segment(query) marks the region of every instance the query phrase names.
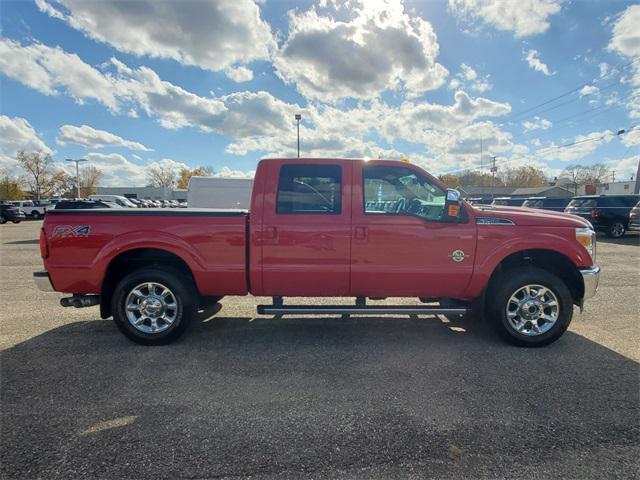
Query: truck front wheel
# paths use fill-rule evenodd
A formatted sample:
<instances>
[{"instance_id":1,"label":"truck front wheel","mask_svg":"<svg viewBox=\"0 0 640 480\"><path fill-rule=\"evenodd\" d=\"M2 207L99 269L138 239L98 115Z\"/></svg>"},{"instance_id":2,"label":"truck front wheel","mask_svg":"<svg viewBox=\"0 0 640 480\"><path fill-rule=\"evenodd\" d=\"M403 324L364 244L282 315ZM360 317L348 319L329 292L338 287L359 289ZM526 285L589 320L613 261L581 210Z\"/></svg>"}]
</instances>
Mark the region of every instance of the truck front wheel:
<instances>
[{"instance_id":1,"label":"truck front wheel","mask_svg":"<svg viewBox=\"0 0 640 480\"><path fill-rule=\"evenodd\" d=\"M112 301L112 310L115 322L122 333L136 343L147 345L163 345L174 341L186 331L193 319L198 304L192 280L177 270L146 267L129 274L120 281L115 290Z\"/></svg>"},{"instance_id":2,"label":"truck front wheel","mask_svg":"<svg viewBox=\"0 0 640 480\"><path fill-rule=\"evenodd\" d=\"M573 303L571 293L563 281L554 274L538 268L531 267L520 270L510 270L496 278L492 289L493 299L488 298L493 323L501 334L510 342L518 346L537 347L548 345L558 339L566 330L571 322L573 311Z\"/></svg>"}]
</instances>

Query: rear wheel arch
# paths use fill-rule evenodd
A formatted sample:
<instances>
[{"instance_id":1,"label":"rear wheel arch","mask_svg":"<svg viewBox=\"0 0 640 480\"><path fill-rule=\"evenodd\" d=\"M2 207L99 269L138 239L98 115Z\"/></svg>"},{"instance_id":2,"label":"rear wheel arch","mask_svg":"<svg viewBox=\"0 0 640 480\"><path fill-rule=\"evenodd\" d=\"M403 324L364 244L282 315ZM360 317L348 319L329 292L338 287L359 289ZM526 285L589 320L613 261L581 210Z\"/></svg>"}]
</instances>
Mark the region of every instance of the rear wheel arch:
<instances>
[{"instance_id":1,"label":"rear wheel arch","mask_svg":"<svg viewBox=\"0 0 640 480\"><path fill-rule=\"evenodd\" d=\"M102 318L108 318L113 314L111 305L114 291L119 282L127 275L137 270L148 267L163 268L180 273L190 280L197 291L197 285L192 270L184 259L174 253L162 249L154 248L135 248L120 253L111 260L106 269L101 288L101 294L100 313Z\"/></svg>"}]
</instances>

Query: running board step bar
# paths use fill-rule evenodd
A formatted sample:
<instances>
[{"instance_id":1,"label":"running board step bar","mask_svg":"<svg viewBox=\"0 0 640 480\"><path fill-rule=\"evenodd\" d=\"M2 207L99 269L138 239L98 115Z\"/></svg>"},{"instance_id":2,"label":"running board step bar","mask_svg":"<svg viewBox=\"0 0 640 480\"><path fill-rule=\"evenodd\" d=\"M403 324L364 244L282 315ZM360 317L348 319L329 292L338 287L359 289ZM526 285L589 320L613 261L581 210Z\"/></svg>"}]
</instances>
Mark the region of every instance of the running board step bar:
<instances>
[{"instance_id":1,"label":"running board step bar","mask_svg":"<svg viewBox=\"0 0 640 480\"><path fill-rule=\"evenodd\" d=\"M339 314L343 315L352 314L422 314L439 315L456 314L463 315L469 311L465 308L445 308L430 306L385 305L374 306L334 305L319 305L315 306L295 305L258 305L257 310L258 314L265 315L278 315L291 314L295 315L328 314Z\"/></svg>"}]
</instances>

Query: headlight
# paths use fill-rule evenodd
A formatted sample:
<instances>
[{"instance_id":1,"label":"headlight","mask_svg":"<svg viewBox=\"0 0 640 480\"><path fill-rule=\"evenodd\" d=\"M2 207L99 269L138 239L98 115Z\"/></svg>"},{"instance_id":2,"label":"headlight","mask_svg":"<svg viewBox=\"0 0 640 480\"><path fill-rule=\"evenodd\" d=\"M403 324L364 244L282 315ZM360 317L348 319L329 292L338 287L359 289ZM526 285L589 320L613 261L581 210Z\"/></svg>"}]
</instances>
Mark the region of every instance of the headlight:
<instances>
[{"instance_id":1,"label":"headlight","mask_svg":"<svg viewBox=\"0 0 640 480\"><path fill-rule=\"evenodd\" d=\"M595 262L596 246L596 234L592 229L588 228L576 228L575 230L576 240L582 245L583 245L590 255L593 261Z\"/></svg>"}]
</instances>

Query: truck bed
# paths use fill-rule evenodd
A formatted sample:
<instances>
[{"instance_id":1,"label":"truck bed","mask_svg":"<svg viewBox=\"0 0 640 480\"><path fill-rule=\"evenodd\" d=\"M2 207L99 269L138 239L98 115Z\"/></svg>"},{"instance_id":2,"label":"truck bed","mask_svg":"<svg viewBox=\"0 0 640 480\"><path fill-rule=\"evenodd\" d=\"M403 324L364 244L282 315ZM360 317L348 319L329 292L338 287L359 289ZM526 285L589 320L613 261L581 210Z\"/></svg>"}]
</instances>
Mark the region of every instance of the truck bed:
<instances>
[{"instance_id":1,"label":"truck bed","mask_svg":"<svg viewBox=\"0 0 640 480\"><path fill-rule=\"evenodd\" d=\"M152 255L154 249L170 252L187 264L202 295L242 295L247 293L246 267L247 255L246 242L248 211L242 210L191 209L107 209L55 210L48 211L43 227L46 235L49 254L44 263L56 290L71 293L99 293L109 265L115 258L123 254Z\"/></svg>"}]
</instances>

